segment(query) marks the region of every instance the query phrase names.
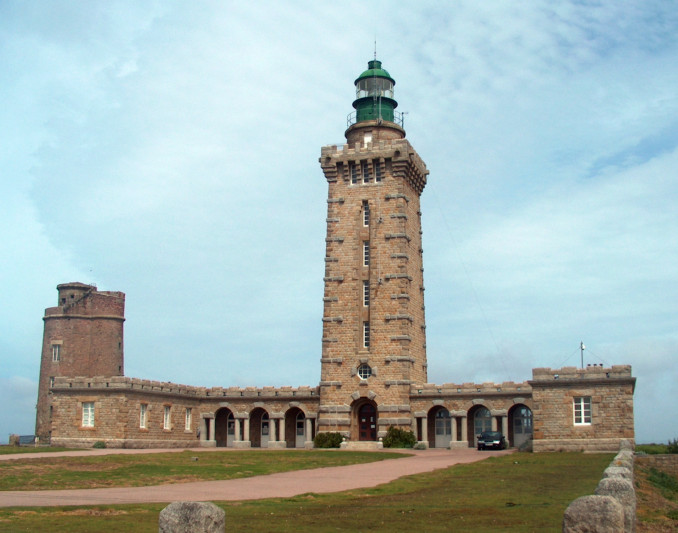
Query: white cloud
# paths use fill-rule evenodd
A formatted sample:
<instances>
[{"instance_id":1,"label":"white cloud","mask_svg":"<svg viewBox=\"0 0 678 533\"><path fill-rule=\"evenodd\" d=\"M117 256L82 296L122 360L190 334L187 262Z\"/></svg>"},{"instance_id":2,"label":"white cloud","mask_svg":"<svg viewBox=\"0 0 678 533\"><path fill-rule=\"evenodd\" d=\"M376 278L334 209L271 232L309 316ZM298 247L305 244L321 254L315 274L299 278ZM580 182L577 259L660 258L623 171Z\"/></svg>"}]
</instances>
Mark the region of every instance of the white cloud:
<instances>
[{"instance_id":1,"label":"white cloud","mask_svg":"<svg viewBox=\"0 0 678 533\"><path fill-rule=\"evenodd\" d=\"M127 293L126 370L128 375L210 385L314 384L318 381L326 185L317 164L320 145L340 142L353 95L352 83L372 56L375 11L380 14L376 34L379 55L394 79L409 138L432 171L422 199L430 381L529 379L531 367L576 364L580 339L611 363L636 363L639 438L660 435L649 405L675 391L645 359L667 360L676 346L676 255L675 174L678 138L677 12L664 2L580 3L454 2L379 3L209 3L196 6L118 2L74 8L69 3L51 2L49 8L5 1L0 7L0 65L10 81L1 84L0 189L8 205L1 214L3 256L16 258L0 267L8 299L21 314L5 312L2 357L5 376L37 377L41 310L52 304L57 282L80 280Z\"/></svg>"}]
</instances>

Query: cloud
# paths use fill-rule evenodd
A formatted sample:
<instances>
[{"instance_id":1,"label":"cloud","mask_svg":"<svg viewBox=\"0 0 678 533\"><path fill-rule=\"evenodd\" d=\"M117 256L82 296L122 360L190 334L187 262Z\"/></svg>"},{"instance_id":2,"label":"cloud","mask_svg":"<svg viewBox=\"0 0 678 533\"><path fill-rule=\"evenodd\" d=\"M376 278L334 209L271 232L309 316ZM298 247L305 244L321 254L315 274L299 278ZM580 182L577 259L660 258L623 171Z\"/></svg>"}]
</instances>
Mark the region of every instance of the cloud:
<instances>
[{"instance_id":1,"label":"cloud","mask_svg":"<svg viewBox=\"0 0 678 533\"><path fill-rule=\"evenodd\" d=\"M575 364L580 339L609 362L638 364L637 420L653 420L650 403L672 390L661 373L646 365L645 358L666 362L676 340L676 214L676 160L678 12L664 2L589 3L425 2L414 4L366 3L208 3L195 6L121 2L74 7L62 1L39 7L7 1L0 5L0 64L9 81L0 85L0 149L3 237L0 250L8 260L0 268L9 305L0 316L10 331L2 337L5 378L37 376L42 309L52 304L56 283L79 280L127 293L126 374L198 385L316 384L319 377L326 186L317 162L321 145L340 142L354 94L352 83L372 56L375 36L379 57L396 80L396 95L410 140L432 171L422 198L430 381L528 380L531 367ZM660 431L639 423L639 436L658 435Z\"/></svg>"}]
</instances>

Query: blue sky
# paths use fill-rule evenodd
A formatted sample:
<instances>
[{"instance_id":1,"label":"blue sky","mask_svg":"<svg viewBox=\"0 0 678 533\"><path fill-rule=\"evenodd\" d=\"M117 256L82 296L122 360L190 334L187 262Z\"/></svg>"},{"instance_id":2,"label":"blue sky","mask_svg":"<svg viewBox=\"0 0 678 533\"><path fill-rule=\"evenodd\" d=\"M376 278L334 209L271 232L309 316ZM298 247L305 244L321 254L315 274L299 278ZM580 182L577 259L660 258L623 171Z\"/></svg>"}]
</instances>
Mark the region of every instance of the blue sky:
<instances>
[{"instance_id":1,"label":"blue sky","mask_svg":"<svg viewBox=\"0 0 678 533\"><path fill-rule=\"evenodd\" d=\"M0 310L0 403L0 443L11 433L33 433L43 309L56 304L58 282L80 281L127 293L126 375L202 386L316 385L319 375L327 185L318 164L321 145L341 143L357 77L372 57L376 36L379 59L396 80L396 95L409 138L431 172L422 198L429 380L438 384L531 379L531 368L579 365L579 341L586 343L585 363L633 364L637 439L643 443L678 438L678 232L678 12L672 2L427 1L409 2L24 2L6 0L0 3L0 192L2 306Z\"/></svg>"}]
</instances>

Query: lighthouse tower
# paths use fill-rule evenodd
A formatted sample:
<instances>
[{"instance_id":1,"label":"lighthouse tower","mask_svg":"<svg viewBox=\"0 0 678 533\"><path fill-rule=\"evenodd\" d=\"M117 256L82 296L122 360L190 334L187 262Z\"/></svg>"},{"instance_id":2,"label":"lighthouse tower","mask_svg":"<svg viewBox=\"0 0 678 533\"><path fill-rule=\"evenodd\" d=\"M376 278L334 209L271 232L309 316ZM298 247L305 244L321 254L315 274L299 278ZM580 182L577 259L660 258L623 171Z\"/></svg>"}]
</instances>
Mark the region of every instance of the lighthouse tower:
<instances>
[{"instance_id":1,"label":"lighthouse tower","mask_svg":"<svg viewBox=\"0 0 678 533\"><path fill-rule=\"evenodd\" d=\"M321 149L320 163L328 184L323 326L318 432L341 432L351 441L376 441L385 435L389 425L411 430L414 419L410 409L410 385L427 382L427 374L420 199L428 173L425 164L405 137L402 118L394 98L394 80L375 58L355 81L356 97L345 134L347 144L326 146Z\"/></svg>"}]
</instances>

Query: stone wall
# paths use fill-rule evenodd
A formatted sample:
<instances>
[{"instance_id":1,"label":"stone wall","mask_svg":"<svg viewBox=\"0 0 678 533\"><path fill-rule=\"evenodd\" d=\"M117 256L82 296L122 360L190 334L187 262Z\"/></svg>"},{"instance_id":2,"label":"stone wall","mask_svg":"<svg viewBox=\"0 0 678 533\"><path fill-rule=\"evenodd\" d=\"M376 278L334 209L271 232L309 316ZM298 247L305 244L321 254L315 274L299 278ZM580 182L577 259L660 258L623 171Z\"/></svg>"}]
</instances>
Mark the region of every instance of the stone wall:
<instances>
[{"instance_id":1,"label":"stone wall","mask_svg":"<svg viewBox=\"0 0 678 533\"><path fill-rule=\"evenodd\" d=\"M271 440L278 440L284 428L285 413L291 409L299 409L308 418L316 418L318 408L318 389L309 387L216 388L194 387L172 383L113 376L89 378L56 378L52 389L53 405L53 423L52 444L61 446L90 447L100 440L110 447L137 448L162 447L191 447L216 445L213 427L210 434L208 419L214 425L215 415L220 409L227 409L236 417L245 420L256 409L263 410L272 419L277 433ZM94 427L82 427L82 405L87 402L94 403ZM165 428L165 408L169 408L169 425ZM142 428L141 405L145 405L145 420ZM186 409L191 410L188 418Z\"/></svg>"},{"instance_id":2,"label":"stone wall","mask_svg":"<svg viewBox=\"0 0 678 533\"><path fill-rule=\"evenodd\" d=\"M611 451L617 450L622 439L634 439L633 394L636 380L631 375L631 366L615 366L608 368L593 366L584 369L569 367L556 370L539 368L533 370L533 378L529 383L532 388L534 423L534 451L575 451L588 450ZM591 406L591 423L574 424L574 406L575 398L589 398Z\"/></svg>"},{"instance_id":3,"label":"stone wall","mask_svg":"<svg viewBox=\"0 0 678 533\"><path fill-rule=\"evenodd\" d=\"M635 533L636 519L636 498L634 480L634 465L633 442L623 439L620 443L620 451L606 470L593 495L581 497L571 503L565 511L562 529L563 533L581 533L595 531L599 533Z\"/></svg>"}]
</instances>

